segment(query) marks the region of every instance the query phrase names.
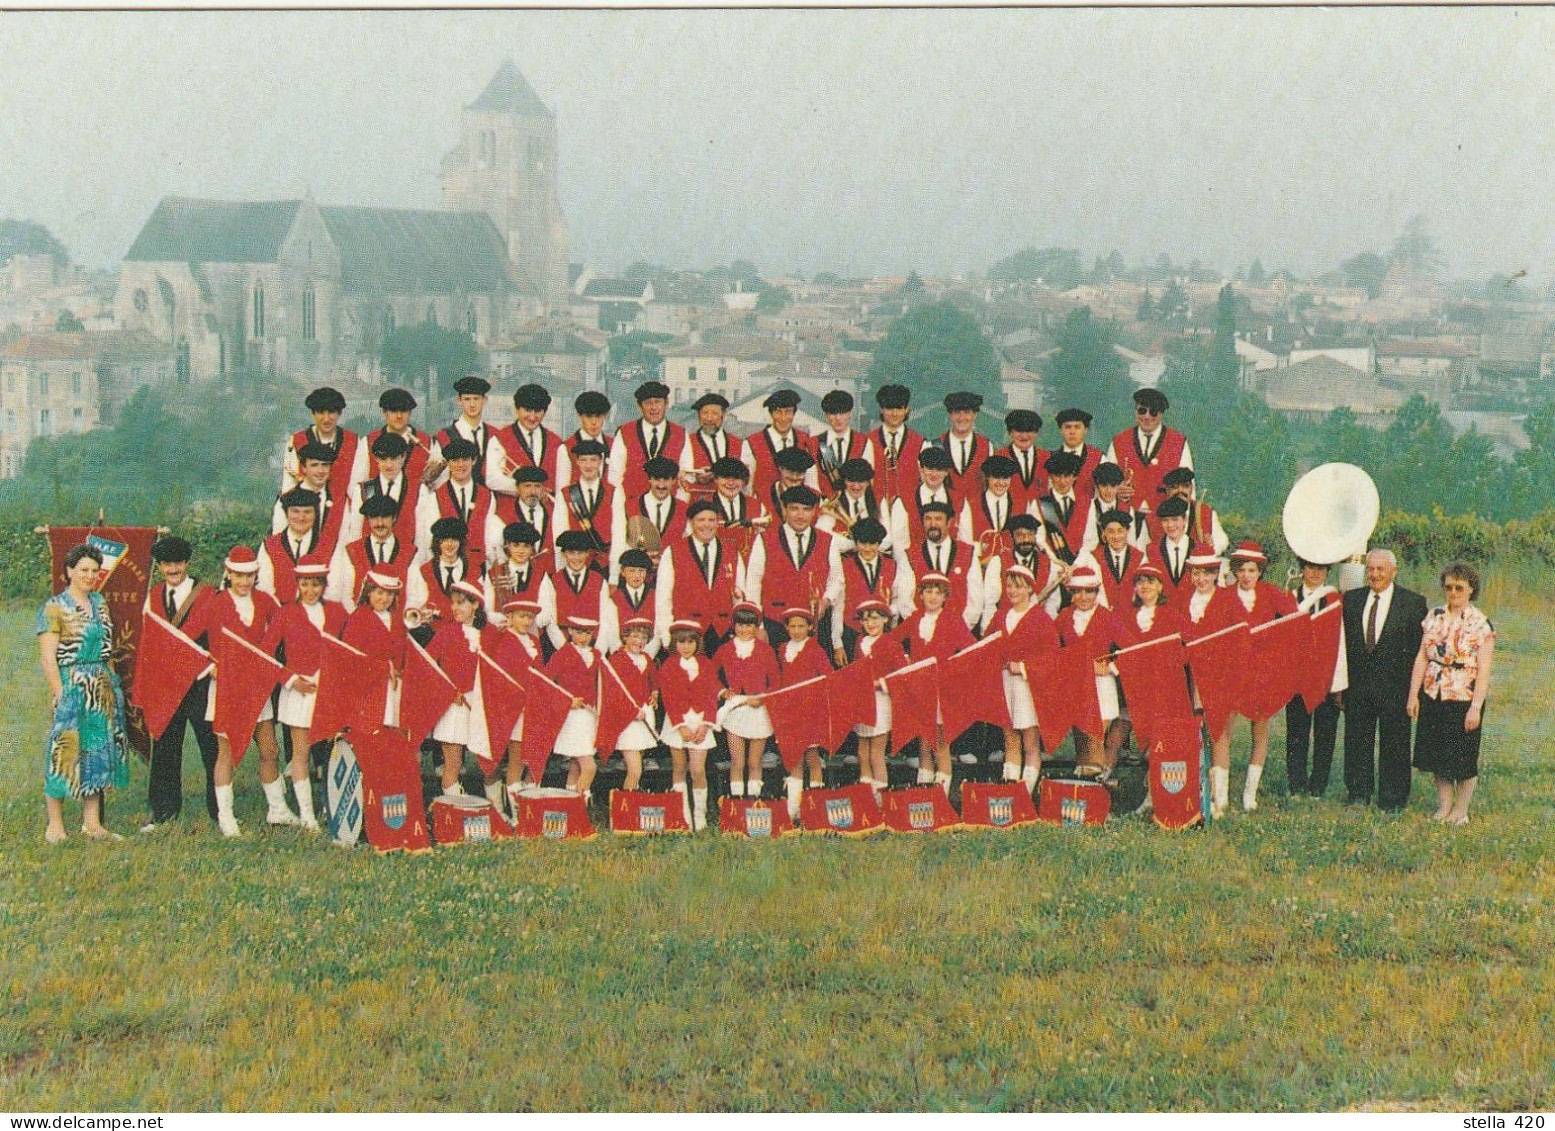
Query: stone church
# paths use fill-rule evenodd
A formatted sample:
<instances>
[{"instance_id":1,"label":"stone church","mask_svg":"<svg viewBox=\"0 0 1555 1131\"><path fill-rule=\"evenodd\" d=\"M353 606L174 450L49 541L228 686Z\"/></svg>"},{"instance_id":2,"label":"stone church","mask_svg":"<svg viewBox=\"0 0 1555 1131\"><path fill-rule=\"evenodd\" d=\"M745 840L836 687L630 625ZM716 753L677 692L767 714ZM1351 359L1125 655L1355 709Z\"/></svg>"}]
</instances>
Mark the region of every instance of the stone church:
<instances>
[{"instance_id":1,"label":"stone church","mask_svg":"<svg viewBox=\"0 0 1555 1131\"><path fill-rule=\"evenodd\" d=\"M557 141L555 117L509 60L463 114L461 137L442 162L443 210L414 210L322 205L311 199L263 202L164 198L158 205L125 256L114 306L119 328L145 331L176 349L180 378L199 381L240 369L263 369L307 381L350 376L373 381L383 337L397 327L433 319L441 326L468 330L483 348L554 305L566 305L568 244L557 184Z\"/></svg>"}]
</instances>

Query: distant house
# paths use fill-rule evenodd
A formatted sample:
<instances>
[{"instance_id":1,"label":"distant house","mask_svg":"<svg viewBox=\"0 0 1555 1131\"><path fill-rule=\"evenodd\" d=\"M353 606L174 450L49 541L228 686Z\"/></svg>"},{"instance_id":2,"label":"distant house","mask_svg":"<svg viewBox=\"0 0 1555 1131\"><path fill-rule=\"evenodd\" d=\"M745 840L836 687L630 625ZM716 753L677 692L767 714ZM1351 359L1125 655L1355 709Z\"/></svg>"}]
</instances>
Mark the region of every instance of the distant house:
<instances>
[{"instance_id":1,"label":"distant house","mask_svg":"<svg viewBox=\"0 0 1555 1131\"><path fill-rule=\"evenodd\" d=\"M512 335L491 344L489 350L490 370L493 380L506 388L517 387L519 371L536 369L548 372L580 390L601 388L608 359L608 344L606 336L593 330L552 319L541 319L521 327Z\"/></svg>"},{"instance_id":2,"label":"distant house","mask_svg":"<svg viewBox=\"0 0 1555 1131\"><path fill-rule=\"evenodd\" d=\"M1454 387L1472 383L1477 374L1477 355L1471 350L1450 342L1407 339L1382 341L1377 348L1377 371L1382 378L1423 394L1444 407L1450 406Z\"/></svg>"},{"instance_id":3,"label":"distant house","mask_svg":"<svg viewBox=\"0 0 1555 1131\"><path fill-rule=\"evenodd\" d=\"M1337 408L1349 407L1362 422L1377 426L1389 420L1407 397L1400 391L1379 385L1374 375L1324 354L1319 354L1258 375L1260 388L1268 406L1294 419L1319 421Z\"/></svg>"},{"instance_id":4,"label":"distant house","mask_svg":"<svg viewBox=\"0 0 1555 1131\"><path fill-rule=\"evenodd\" d=\"M1327 357L1366 373L1375 372L1376 356L1374 348L1369 342L1342 341L1330 343L1297 342L1290 351L1286 364L1292 366L1315 357Z\"/></svg>"},{"instance_id":5,"label":"distant house","mask_svg":"<svg viewBox=\"0 0 1555 1131\"><path fill-rule=\"evenodd\" d=\"M743 340L725 341L720 335L709 341L694 332L687 341L658 347L663 360L660 380L670 388L672 405L689 404L707 392L717 392L733 402L746 397L753 389L754 374L776 361L778 354L772 344Z\"/></svg>"}]
</instances>

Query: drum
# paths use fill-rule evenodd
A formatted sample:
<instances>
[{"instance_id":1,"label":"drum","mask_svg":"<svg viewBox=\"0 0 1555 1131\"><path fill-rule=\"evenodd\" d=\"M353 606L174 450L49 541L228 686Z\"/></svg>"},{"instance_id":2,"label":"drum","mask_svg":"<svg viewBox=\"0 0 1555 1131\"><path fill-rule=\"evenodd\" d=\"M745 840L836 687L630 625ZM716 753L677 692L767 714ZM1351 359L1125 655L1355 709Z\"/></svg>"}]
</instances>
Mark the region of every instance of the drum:
<instances>
[{"instance_id":1,"label":"drum","mask_svg":"<svg viewBox=\"0 0 1555 1131\"><path fill-rule=\"evenodd\" d=\"M686 833L692 831L685 817L685 794L676 791L654 792L615 789L610 794L610 819L612 832L625 835L651 835L665 833Z\"/></svg>"},{"instance_id":2,"label":"drum","mask_svg":"<svg viewBox=\"0 0 1555 1131\"><path fill-rule=\"evenodd\" d=\"M879 832L885 829L879 804L876 800L872 789L863 783L836 789L809 789L802 792L800 814L801 824L806 832L855 836Z\"/></svg>"},{"instance_id":3,"label":"drum","mask_svg":"<svg viewBox=\"0 0 1555 1131\"><path fill-rule=\"evenodd\" d=\"M513 827L487 798L462 795L454 797L440 796L431 803L432 834L436 843L442 845L512 838L515 834Z\"/></svg>"},{"instance_id":4,"label":"drum","mask_svg":"<svg viewBox=\"0 0 1555 1131\"><path fill-rule=\"evenodd\" d=\"M753 839L770 839L793 834L797 832L789 816L786 803L765 801L757 799L726 797L720 800L719 827L721 833L743 836Z\"/></svg>"},{"instance_id":5,"label":"drum","mask_svg":"<svg viewBox=\"0 0 1555 1131\"><path fill-rule=\"evenodd\" d=\"M567 789L544 787L534 787L520 792L514 829L517 836L527 838L560 839L587 839L595 835L583 796Z\"/></svg>"},{"instance_id":6,"label":"drum","mask_svg":"<svg viewBox=\"0 0 1555 1131\"><path fill-rule=\"evenodd\" d=\"M1016 781L1009 782L981 783L968 781L963 783L961 792L962 826L968 828L1008 829L1034 823L1039 819L1030 791L1024 783Z\"/></svg>"},{"instance_id":7,"label":"drum","mask_svg":"<svg viewBox=\"0 0 1555 1131\"><path fill-rule=\"evenodd\" d=\"M881 810L885 826L895 832L935 832L953 830L959 826L960 819L943 789L935 784L888 791L881 796Z\"/></svg>"},{"instance_id":8,"label":"drum","mask_svg":"<svg viewBox=\"0 0 1555 1131\"><path fill-rule=\"evenodd\" d=\"M1042 779L1039 790L1038 819L1048 823L1063 825L1099 825L1105 823L1110 813L1111 795L1106 786L1098 782L1078 779Z\"/></svg>"},{"instance_id":9,"label":"drum","mask_svg":"<svg viewBox=\"0 0 1555 1131\"><path fill-rule=\"evenodd\" d=\"M360 840L363 831L364 807L361 771L354 750L346 738L340 737L334 742L326 769L326 803L328 811L328 830L332 839L340 845L353 846Z\"/></svg>"}]
</instances>

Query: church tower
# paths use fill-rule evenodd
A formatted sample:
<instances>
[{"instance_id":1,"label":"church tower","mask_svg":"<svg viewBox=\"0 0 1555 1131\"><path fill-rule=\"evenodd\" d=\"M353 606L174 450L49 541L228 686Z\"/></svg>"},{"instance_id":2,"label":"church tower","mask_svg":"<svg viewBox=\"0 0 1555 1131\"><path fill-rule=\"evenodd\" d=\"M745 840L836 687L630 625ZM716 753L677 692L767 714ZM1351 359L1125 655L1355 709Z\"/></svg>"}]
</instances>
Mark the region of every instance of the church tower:
<instances>
[{"instance_id":1,"label":"church tower","mask_svg":"<svg viewBox=\"0 0 1555 1131\"><path fill-rule=\"evenodd\" d=\"M568 290L568 237L559 199L557 168L557 135L555 118L510 59L501 66L477 100L463 109L461 141L442 160L443 205L448 210L485 212L507 240L510 259L548 307L565 304Z\"/></svg>"}]
</instances>

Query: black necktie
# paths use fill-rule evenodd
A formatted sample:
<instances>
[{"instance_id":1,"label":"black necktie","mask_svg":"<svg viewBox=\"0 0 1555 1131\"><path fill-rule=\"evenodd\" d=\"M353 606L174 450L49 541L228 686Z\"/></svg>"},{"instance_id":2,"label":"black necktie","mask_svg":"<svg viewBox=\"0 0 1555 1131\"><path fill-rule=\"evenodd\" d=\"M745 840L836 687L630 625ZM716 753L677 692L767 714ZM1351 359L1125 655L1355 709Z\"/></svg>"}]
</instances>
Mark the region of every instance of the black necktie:
<instances>
[{"instance_id":1,"label":"black necktie","mask_svg":"<svg viewBox=\"0 0 1555 1131\"><path fill-rule=\"evenodd\" d=\"M1180 579L1182 572L1181 555L1180 550L1177 546L1173 546L1172 551L1173 561L1172 572L1174 580Z\"/></svg>"},{"instance_id":2,"label":"black necktie","mask_svg":"<svg viewBox=\"0 0 1555 1131\"><path fill-rule=\"evenodd\" d=\"M172 619L176 614L178 606L175 594L175 589L171 586L167 586L165 590L165 605L167 618Z\"/></svg>"},{"instance_id":3,"label":"black necktie","mask_svg":"<svg viewBox=\"0 0 1555 1131\"><path fill-rule=\"evenodd\" d=\"M1378 608L1381 599L1374 592L1370 599L1370 607L1368 612L1366 625L1365 646L1366 650L1369 654L1375 649L1377 642L1377 624Z\"/></svg>"},{"instance_id":4,"label":"black necktie","mask_svg":"<svg viewBox=\"0 0 1555 1131\"><path fill-rule=\"evenodd\" d=\"M1072 497L1064 499L1061 503L1061 511L1064 525L1067 527L1072 516L1073 502Z\"/></svg>"},{"instance_id":5,"label":"black necktie","mask_svg":"<svg viewBox=\"0 0 1555 1131\"><path fill-rule=\"evenodd\" d=\"M456 487L455 491L458 504L459 513L461 520L468 521L468 510L466 501L465 490L461 487Z\"/></svg>"},{"instance_id":6,"label":"black necktie","mask_svg":"<svg viewBox=\"0 0 1555 1131\"><path fill-rule=\"evenodd\" d=\"M450 591L454 582L454 567L450 566L445 566L445 575L444 592L446 593Z\"/></svg>"},{"instance_id":7,"label":"black necktie","mask_svg":"<svg viewBox=\"0 0 1555 1131\"><path fill-rule=\"evenodd\" d=\"M712 571L713 561L713 552L711 542L702 545L699 551L702 572L707 584L711 587L713 583Z\"/></svg>"},{"instance_id":8,"label":"black necktie","mask_svg":"<svg viewBox=\"0 0 1555 1131\"><path fill-rule=\"evenodd\" d=\"M962 440L962 454L958 471L963 473L968 469L970 456L969 453L970 445L970 441Z\"/></svg>"},{"instance_id":9,"label":"black necktie","mask_svg":"<svg viewBox=\"0 0 1555 1131\"><path fill-rule=\"evenodd\" d=\"M652 426L649 430L649 435L648 452L649 458L656 458L659 452L660 446L659 432L657 426Z\"/></svg>"}]
</instances>

